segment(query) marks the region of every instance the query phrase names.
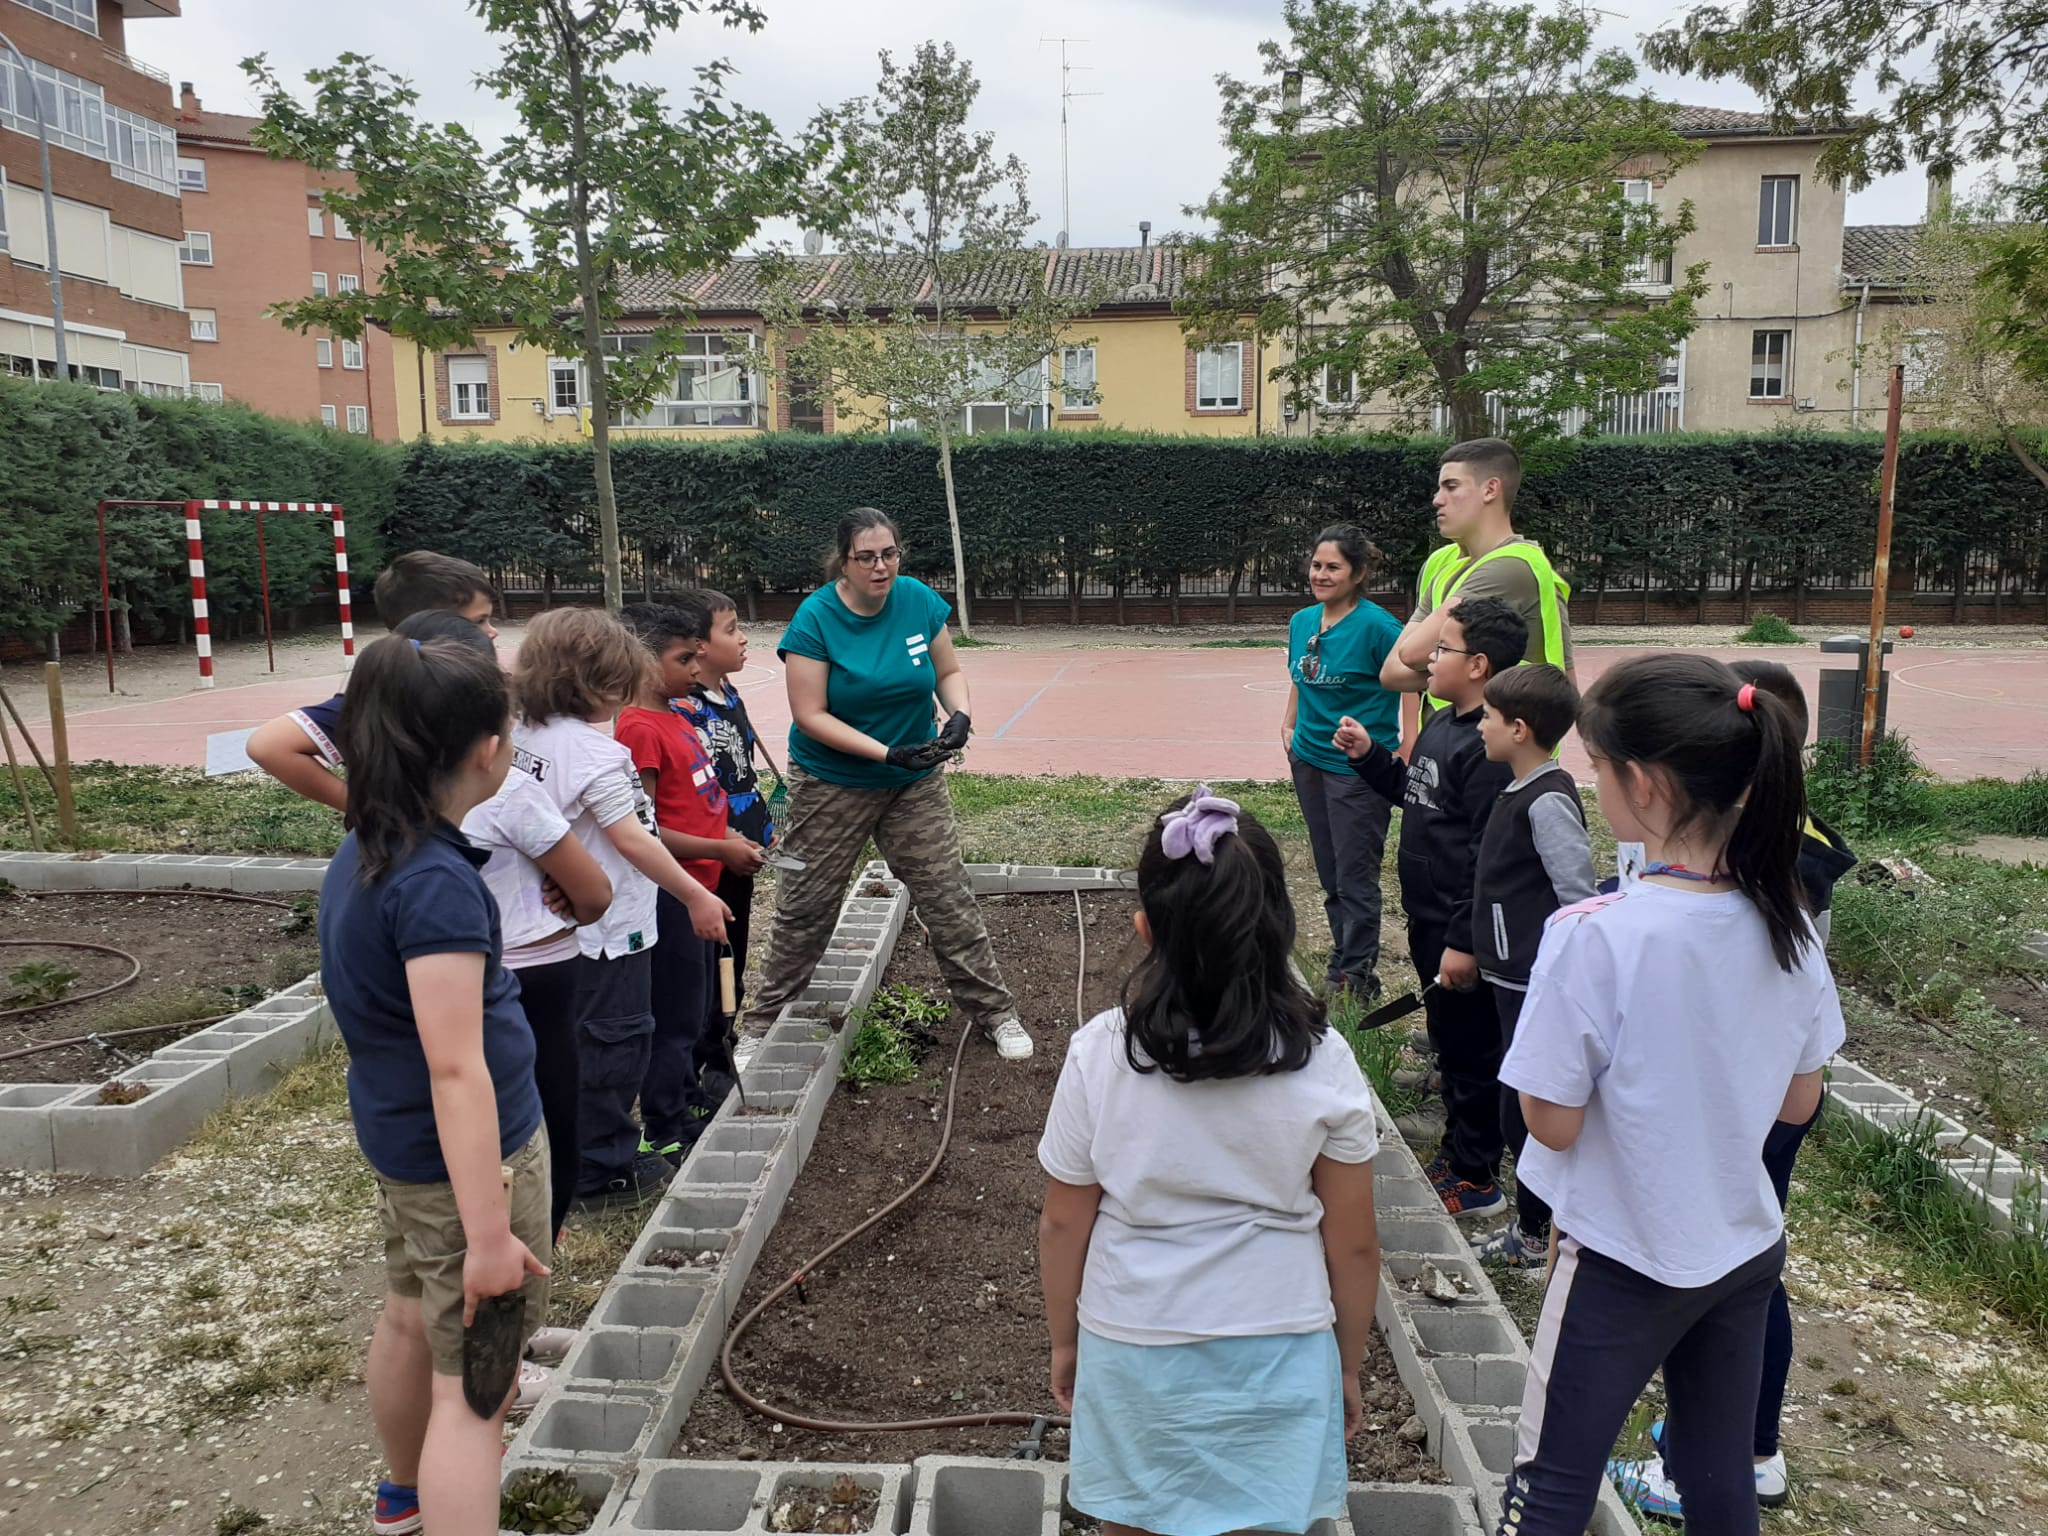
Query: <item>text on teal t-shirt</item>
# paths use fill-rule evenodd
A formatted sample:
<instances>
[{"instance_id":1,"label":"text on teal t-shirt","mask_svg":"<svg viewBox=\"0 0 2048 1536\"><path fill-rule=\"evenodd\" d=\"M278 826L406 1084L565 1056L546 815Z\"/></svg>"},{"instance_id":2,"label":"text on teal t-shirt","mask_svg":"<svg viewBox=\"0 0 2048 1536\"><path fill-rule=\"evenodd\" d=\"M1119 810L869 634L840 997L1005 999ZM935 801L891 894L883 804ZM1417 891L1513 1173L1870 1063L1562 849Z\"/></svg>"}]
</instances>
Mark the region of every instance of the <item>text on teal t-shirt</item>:
<instances>
[{"instance_id":1,"label":"text on teal t-shirt","mask_svg":"<svg viewBox=\"0 0 2048 1536\"><path fill-rule=\"evenodd\" d=\"M1292 616L1289 629L1289 676L1297 691L1296 726L1292 749L1296 757L1328 772L1349 772L1348 760L1331 742L1343 715L1355 717L1374 739L1393 751L1399 747L1399 695L1380 686L1380 672L1402 629L1399 621L1378 605L1362 598L1354 609L1326 632L1321 631L1325 611L1319 603L1303 609ZM1321 632L1321 638L1310 656L1310 643Z\"/></svg>"},{"instance_id":2,"label":"text on teal t-shirt","mask_svg":"<svg viewBox=\"0 0 2048 1536\"><path fill-rule=\"evenodd\" d=\"M869 617L849 609L833 583L813 592L803 601L779 642L778 655L806 657L829 665L826 710L840 721L890 746L933 739L936 678L929 646L944 631L950 609L945 599L915 578L898 577L879 613ZM916 772L849 755L813 739L792 723L788 745L789 757L807 772L831 783L864 788L893 788L912 783L931 771Z\"/></svg>"}]
</instances>

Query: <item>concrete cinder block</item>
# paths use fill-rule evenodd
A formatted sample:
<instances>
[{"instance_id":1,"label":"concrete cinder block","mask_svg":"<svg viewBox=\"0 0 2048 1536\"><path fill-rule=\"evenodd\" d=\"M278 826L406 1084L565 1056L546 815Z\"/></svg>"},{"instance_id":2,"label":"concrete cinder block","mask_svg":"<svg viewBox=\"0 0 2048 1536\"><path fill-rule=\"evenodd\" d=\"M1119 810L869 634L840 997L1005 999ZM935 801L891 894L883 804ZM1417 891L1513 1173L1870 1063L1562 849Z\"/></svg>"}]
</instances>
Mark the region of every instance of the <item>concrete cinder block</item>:
<instances>
[{"instance_id":1,"label":"concrete cinder block","mask_svg":"<svg viewBox=\"0 0 2048 1536\"><path fill-rule=\"evenodd\" d=\"M152 1090L143 1098L126 1106L95 1103L96 1088L67 1104L54 1105L50 1110L55 1170L114 1178L135 1178L188 1139L207 1117L227 1102L228 1076L224 1061L152 1060L119 1074L115 1081L148 1083Z\"/></svg>"},{"instance_id":2,"label":"concrete cinder block","mask_svg":"<svg viewBox=\"0 0 2048 1536\"><path fill-rule=\"evenodd\" d=\"M81 1084L17 1084L0 1087L0 1168L36 1172L50 1172L56 1167L52 1109L58 1104L89 1095L91 1091Z\"/></svg>"},{"instance_id":3,"label":"concrete cinder block","mask_svg":"<svg viewBox=\"0 0 2048 1536\"><path fill-rule=\"evenodd\" d=\"M87 859L60 857L41 864L39 888L55 892L135 890L138 885L138 865L128 862L110 862L105 859ZM8 877L23 885L29 883L18 878L10 868Z\"/></svg>"},{"instance_id":4,"label":"concrete cinder block","mask_svg":"<svg viewBox=\"0 0 2048 1536\"><path fill-rule=\"evenodd\" d=\"M228 1093L233 1098L257 1097L270 1091L314 1046L321 1009L314 1005L289 1014L260 1012L242 1014L182 1040L158 1053L157 1059L186 1054L221 1053L229 1074ZM224 1052L218 1041L230 1042Z\"/></svg>"},{"instance_id":5,"label":"concrete cinder block","mask_svg":"<svg viewBox=\"0 0 2048 1536\"><path fill-rule=\"evenodd\" d=\"M591 1312L590 1328L633 1329L662 1329L681 1334L715 1312L719 1285L715 1279L678 1273L671 1278L644 1280L615 1277Z\"/></svg>"},{"instance_id":6,"label":"concrete cinder block","mask_svg":"<svg viewBox=\"0 0 2048 1536\"><path fill-rule=\"evenodd\" d=\"M1498 1356L1513 1359L1527 1358L1519 1333L1504 1313L1461 1304L1450 1307L1417 1306L1407 1309L1407 1321L1423 1347L1438 1355ZM1519 1404L1519 1393L1513 1400Z\"/></svg>"},{"instance_id":7,"label":"concrete cinder block","mask_svg":"<svg viewBox=\"0 0 2048 1536\"><path fill-rule=\"evenodd\" d=\"M1838 1104L1875 1105L1905 1104L1913 1102L1905 1092L1880 1081L1835 1084L1828 1090Z\"/></svg>"},{"instance_id":8,"label":"concrete cinder block","mask_svg":"<svg viewBox=\"0 0 2048 1536\"><path fill-rule=\"evenodd\" d=\"M908 1536L1057 1536L1065 1469L1054 1464L965 1458L927 1457L916 1461L916 1496Z\"/></svg>"},{"instance_id":9,"label":"concrete cinder block","mask_svg":"<svg viewBox=\"0 0 2048 1536\"><path fill-rule=\"evenodd\" d=\"M1513 1424L1466 1419L1461 1414L1446 1417L1441 1437L1432 1437L1432 1446L1444 1471L1458 1483L1472 1490L1485 1528L1493 1531L1500 1521L1505 1481L1513 1465L1517 1429Z\"/></svg>"},{"instance_id":10,"label":"concrete cinder block","mask_svg":"<svg viewBox=\"0 0 2048 1536\"><path fill-rule=\"evenodd\" d=\"M756 1510L763 1504L770 1464L703 1461L649 1461L638 1469L620 1512L619 1523L625 1530L700 1533L739 1531L749 1527Z\"/></svg>"},{"instance_id":11,"label":"concrete cinder block","mask_svg":"<svg viewBox=\"0 0 2048 1536\"><path fill-rule=\"evenodd\" d=\"M656 1398L626 1395L584 1396L553 1390L542 1400L516 1438L508 1460L571 1461L577 1465L613 1469L634 1465L654 1448L666 1446L675 1428L668 1405Z\"/></svg>"},{"instance_id":12,"label":"concrete cinder block","mask_svg":"<svg viewBox=\"0 0 2048 1536\"><path fill-rule=\"evenodd\" d=\"M849 1477L860 1490L877 1494L877 1509L870 1531L878 1536L905 1530L911 1515L915 1482L913 1467L893 1466L817 1464L792 1467L772 1467L765 1479L760 1515L763 1530L775 1531L774 1513L792 1498L807 1490L828 1490L839 1476Z\"/></svg>"},{"instance_id":13,"label":"concrete cinder block","mask_svg":"<svg viewBox=\"0 0 2048 1536\"><path fill-rule=\"evenodd\" d=\"M1420 1295L1406 1288L1417 1280L1423 1268L1428 1265L1466 1286L1465 1300L1454 1305L1473 1304L1484 1308L1498 1303L1498 1297L1484 1269L1468 1252L1464 1258L1426 1257L1409 1254L1382 1254L1383 1286L1405 1305L1414 1305L1424 1301Z\"/></svg>"},{"instance_id":14,"label":"concrete cinder block","mask_svg":"<svg viewBox=\"0 0 2048 1536\"><path fill-rule=\"evenodd\" d=\"M811 1039L798 1043L765 1043L756 1054L754 1059L756 1067L792 1066L814 1071L822 1064L830 1049L830 1040Z\"/></svg>"},{"instance_id":15,"label":"concrete cinder block","mask_svg":"<svg viewBox=\"0 0 2048 1536\"><path fill-rule=\"evenodd\" d=\"M1387 1252L1468 1259L1472 1250L1458 1229L1442 1215L1440 1206L1438 1215L1426 1218L1404 1214L1381 1221L1378 1230L1382 1249Z\"/></svg>"},{"instance_id":16,"label":"concrete cinder block","mask_svg":"<svg viewBox=\"0 0 2048 1536\"><path fill-rule=\"evenodd\" d=\"M1428 1366L1451 1402L1469 1411L1480 1413L1495 1413L1519 1409L1523 1403L1528 1367L1524 1358L1444 1355L1428 1362Z\"/></svg>"},{"instance_id":17,"label":"concrete cinder block","mask_svg":"<svg viewBox=\"0 0 2048 1536\"><path fill-rule=\"evenodd\" d=\"M1375 1207L1381 1211L1403 1210L1442 1211L1442 1204L1430 1185L1419 1177L1405 1177L1390 1175L1376 1175L1374 1182Z\"/></svg>"},{"instance_id":18,"label":"concrete cinder block","mask_svg":"<svg viewBox=\"0 0 2048 1536\"><path fill-rule=\"evenodd\" d=\"M313 861L282 859L252 859L228 872L230 889L240 893L261 894L318 892L325 877L325 864Z\"/></svg>"},{"instance_id":19,"label":"concrete cinder block","mask_svg":"<svg viewBox=\"0 0 2048 1536\"><path fill-rule=\"evenodd\" d=\"M1348 1500L1349 1523L1360 1536L1481 1536L1484 1531L1473 1494L1470 1489L1416 1484L1379 1484L1351 1484Z\"/></svg>"},{"instance_id":20,"label":"concrete cinder block","mask_svg":"<svg viewBox=\"0 0 2048 1536\"><path fill-rule=\"evenodd\" d=\"M769 1160L764 1154L741 1152L693 1150L678 1176L678 1185L687 1188L702 1186L731 1186L750 1187L759 1183L767 1172Z\"/></svg>"},{"instance_id":21,"label":"concrete cinder block","mask_svg":"<svg viewBox=\"0 0 2048 1536\"><path fill-rule=\"evenodd\" d=\"M614 1393L663 1394L675 1392L684 1363L686 1347L696 1336L690 1331L647 1328L608 1328L592 1326L585 1328L555 1371L555 1381L562 1391L577 1395L601 1396Z\"/></svg>"},{"instance_id":22,"label":"concrete cinder block","mask_svg":"<svg viewBox=\"0 0 2048 1536\"><path fill-rule=\"evenodd\" d=\"M768 1119L741 1119L710 1127L697 1143L700 1153L737 1152L773 1153L780 1147L786 1134L786 1126Z\"/></svg>"}]
</instances>

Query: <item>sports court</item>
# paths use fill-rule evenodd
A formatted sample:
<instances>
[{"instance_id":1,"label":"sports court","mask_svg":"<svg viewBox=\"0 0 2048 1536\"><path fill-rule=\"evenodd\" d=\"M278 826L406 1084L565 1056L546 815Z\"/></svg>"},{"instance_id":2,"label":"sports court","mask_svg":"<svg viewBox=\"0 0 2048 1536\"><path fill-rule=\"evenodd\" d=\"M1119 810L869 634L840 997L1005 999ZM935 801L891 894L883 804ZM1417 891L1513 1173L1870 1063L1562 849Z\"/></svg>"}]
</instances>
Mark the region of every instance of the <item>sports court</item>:
<instances>
[{"instance_id":1,"label":"sports court","mask_svg":"<svg viewBox=\"0 0 2048 1536\"><path fill-rule=\"evenodd\" d=\"M1068 647L995 646L961 652L973 691L977 734L966 761L975 772L1007 774L1080 774L1171 779L1284 778L1277 728L1287 686L1279 648ZM1891 670L1890 725L1910 738L1919 757L1944 778L2017 777L2048 766L2048 650L1916 649L1901 641ZM217 688L144 704L98 705L88 694L69 701L70 743L74 760L104 759L126 764L205 765L209 735L241 731L341 687L345 676L241 684L225 666ZM755 718L779 759L788 713L770 641L756 644L757 663L740 679ZM1712 651L1723 658L1767 656L1794 667L1813 695L1821 663L1840 665L1851 658L1820 655L1813 647L1754 647ZM1646 648L1589 644L1582 639L1578 660L1580 684ZM1582 749L1573 740L1565 759L1583 779L1589 777Z\"/></svg>"}]
</instances>

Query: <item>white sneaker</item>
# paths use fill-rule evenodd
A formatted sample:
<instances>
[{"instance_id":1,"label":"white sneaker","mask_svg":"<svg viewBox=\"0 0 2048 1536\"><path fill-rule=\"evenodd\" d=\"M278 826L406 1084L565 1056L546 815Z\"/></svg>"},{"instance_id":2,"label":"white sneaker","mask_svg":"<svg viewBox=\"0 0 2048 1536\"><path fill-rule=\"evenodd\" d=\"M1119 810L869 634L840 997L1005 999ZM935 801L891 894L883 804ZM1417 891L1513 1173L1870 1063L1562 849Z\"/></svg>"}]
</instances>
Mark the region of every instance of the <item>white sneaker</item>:
<instances>
[{"instance_id":1,"label":"white sneaker","mask_svg":"<svg viewBox=\"0 0 2048 1536\"><path fill-rule=\"evenodd\" d=\"M1012 1016L989 1026L985 1031L996 1047L999 1057L1005 1060L1022 1060L1031 1058L1034 1048L1032 1040L1019 1020Z\"/></svg>"},{"instance_id":2,"label":"white sneaker","mask_svg":"<svg viewBox=\"0 0 2048 1536\"><path fill-rule=\"evenodd\" d=\"M1755 1477L1757 1496L1761 1506L1774 1508L1784 1505L1789 1498L1787 1465L1782 1450L1764 1462L1755 1465Z\"/></svg>"}]
</instances>

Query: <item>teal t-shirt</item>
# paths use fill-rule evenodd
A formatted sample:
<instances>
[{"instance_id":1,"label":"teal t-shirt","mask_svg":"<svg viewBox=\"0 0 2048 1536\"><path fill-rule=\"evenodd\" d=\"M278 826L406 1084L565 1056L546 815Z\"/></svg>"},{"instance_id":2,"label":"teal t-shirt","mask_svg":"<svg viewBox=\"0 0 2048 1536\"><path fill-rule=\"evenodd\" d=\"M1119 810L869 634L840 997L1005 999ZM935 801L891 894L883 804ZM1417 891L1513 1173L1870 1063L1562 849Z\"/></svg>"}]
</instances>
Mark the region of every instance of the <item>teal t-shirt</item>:
<instances>
[{"instance_id":1,"label":"teal t-shirt","mask_svg":"<svg viewBox=\"0 0 2048 1536\"><path fill-rule=\"evenodd\" d=\"M1378 605L1362 598L1353 611L1324 633L1311 660L1308 647L1321 630L1324 610L1319 603L1301 610L1291 618L1289 632L1289 677L1297 692L1297 720L1292 752L1300 759L1329 772L1350 772L1347 758L1331 743L1340 721L1347 714L1357 719L1375 740L1392 750L1399 748L1399 695L1380 686L1380 672L1402 629L1399 621Z\"/></svg>"},{"instance_id":2,"label":"teal t-shirt","mask_svg":"<svg viewBox=\"0 0 2048 1536\"><path fill-rule=\"evenodd\" d=\"M857 614L844 603L834 582L812 593L803 601L778 644L778 656L803 656L828 664L827 708L838 720L890 746L933 739L936 677L929 651L932 641L944 632L950 609L945 599L917 579L899 576L881 610L871 617ZM932 770L920 773L845 754L814 739L792 724L787 745L790 758L808 773L832 783L861 788L896 788L916 781Z\"/></svg>"}]
</instances>

